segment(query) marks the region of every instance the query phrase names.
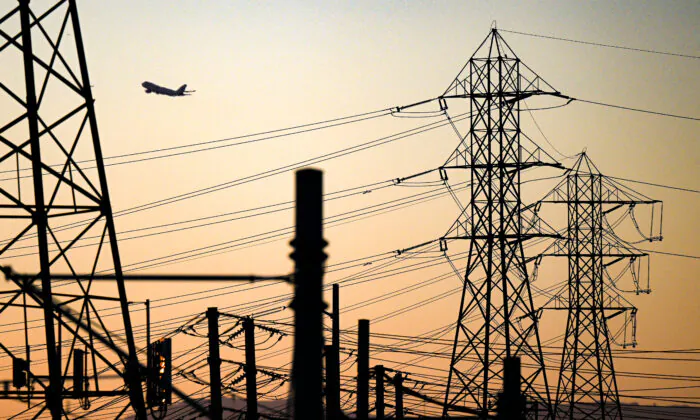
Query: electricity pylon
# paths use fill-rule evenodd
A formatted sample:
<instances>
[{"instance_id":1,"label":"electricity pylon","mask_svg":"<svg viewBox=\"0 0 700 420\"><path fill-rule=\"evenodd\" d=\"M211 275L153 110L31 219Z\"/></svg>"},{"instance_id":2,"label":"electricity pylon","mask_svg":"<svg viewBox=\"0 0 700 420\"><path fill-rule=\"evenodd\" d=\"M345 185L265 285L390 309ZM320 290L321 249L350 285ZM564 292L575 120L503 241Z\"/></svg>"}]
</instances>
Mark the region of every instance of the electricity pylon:
<instances>
[{"instance_id":1,"label":"electricity pylon","mask_svg":"<svg viewBox=\"0 0 700 420\"><path fill-rule=\"evenodd\" d=\"M523 63L494 27L441 98L441 109L449 98L466 98L469 103L469 129L465 136L454 126L462 141L442 169L468 169L470 174L470 199L462 214L442 240L465 239L469 241L469 250L449 372L443 414L458 413L460 407L472 407L482 419L494 414L497 395L503 381L503 360L508 357L520 357L522 365L522 385L529 402L536 404L551 418L552 410L538 328L538 319L534 309L523 246L524 241L539 237L556 235L545 230L541 221L529 222L533 210L521 202L521 171L538 166L561 166L535 145L526 148L520 126L520 101L536 95L551 95L565 98Z\"/></svg>"},{"instance_id":2,"label":"electricity pylon","mask_svg":"<svg viewBox=\"0 0 700 420\"><path fill-rule=\"evenodd\" d=\"M0 119L0 170L5 177L0 184L0 215L5 236L0 244L0 260L15 288L3 291L0 312L7 320L23 320L25 336L23 342L8 343L9 335L3 335L4 349L14 360L24 356L28 366L21 374L28 376L28 388L8 394L24 398L45 398L46 405L39 408L40 413L47 409L55 420L65 415L63 398L79 398L85 409L92 397L127 395L139 419L146 416L139 370L113 218L77 8L75 0L49 2L42 7L21 0L0 16L0 34L4 40L0 47ZM30 349L33 345L45 348L48 371L31 361ZM91 274L115 273L116 282L94 286ZM27 325L36 312L42 313L43 338ZM101 311L117 303L120 321L106 320ZM27 281L14 279L7 270L9 265L32 275ZM71 273L76 278L61 281L51 278L59 270ZM117 352L116 347L126 345L126 350ZM81 357L87 352L89 363Z\"/></svg>"},{"instance_id":3,"label":"electricity pylon","mask_svg":"<svg viewBox=\"0 0 700 420\"><path fill-rule=\"evenodd\" d=\"M614 223L609 223L607 217L620 208L628 208L634 225L646 241L661 240L661 235L655 236L653 217L649 236L643 235L633 213L636 204L658 205L659 200L652 200L602 175L583 152L565 178L544 198L543 203L565 203L568 209L567 237L553 243L545 255L560 256L568 258L568 282L566 303L553 309L566 309L568 313L555 405L556 417L560 419L576 419L617 420L623 418L611 350L612 335L608 324L611 319L624 313L626 319L625 326L631 321L634 337L636 308L618 293L620 275L613 279L608 273L611 266L619 262L629 260L636 293L649 293L648 286L643 290L640 284L639 261L648 256L620 238L614 231Z\"/></svg>"}]
</instances>

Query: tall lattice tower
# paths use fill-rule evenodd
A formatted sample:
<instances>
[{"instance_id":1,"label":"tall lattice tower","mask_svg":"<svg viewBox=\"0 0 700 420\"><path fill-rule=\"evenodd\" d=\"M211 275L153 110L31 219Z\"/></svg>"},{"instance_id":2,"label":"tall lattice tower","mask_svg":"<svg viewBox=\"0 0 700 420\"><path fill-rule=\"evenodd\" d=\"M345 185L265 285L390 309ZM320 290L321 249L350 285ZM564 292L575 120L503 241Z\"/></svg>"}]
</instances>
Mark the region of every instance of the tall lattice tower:
<instances>
[{"instance_id":1,"label":"tall lattice tower","mask_svg":"<svg viewBox=\"0 0 700 420\"><path fill-rule=\"evenodd\" d=\"M462 142L445 164L444 169L469 169L470 202L443 240L469 239L469 249L445 397L444 415L459 412L458 407L465 406L476 409L483 418L494 413L497 394L503 382L503 360L507 357L520 357L522 361L522 384L530 402L537 404L544 415L551 417L552 411L538 329L538 320L534 309L523 246L524 242L533 238L553 235L542 228L542 223L532 221L532 208L523 204L521 198L521 172L536 166L559 166L554 160L535 145L526 147L526 138L520 127L520 101L536 95L563 96L521 62L496 29L492 30L441 98L442 103L451 98L466 98L469 102L468 132L464 135L456 130Z\"/></svg>"},{"instance_id":2,"label":"tall lattice tower","mask_svg":"<svg viewBox=\"0 0 700 420\"><path fill-rule=\"evenodd\" d=\"M22 359L28 364L23 370L27 383L11 395L45 398L46 404L35 409L42 412L47 409L55 420L67 413L63 398L79 399L84 409L94 397L114 398L128 394L131 406L142 419L146 415L136 352L119 254L78 14L75 0L35 1L3 1L0 22L0 32L4 41L0 46L0 157L0 167L3 177L0 187L0 216L4 238L0 244L0 261L12 282L1 294L0 312L5 323L18 322L24 325L24 338L17 340L9 333L3 335L4 352L2 361ZM116 273L116 282L93 284L91 273ZM9 276L9 267L30 275L22 280ZM56 272L71 273L65 281L54 278ZM32 354L33 347L46 354L46 360ZM104 312L109 307L110 312L121 317L107 318Z\"/></svg>"},{"instance_id":3,"label":"tall lattice tower","mask_svg":"<svg viewBox=\"0 0 700 420\"><path fill-rule=\"evenodd\" d=\"M652 217L649 234L642 232L634 215L635 206L642 204L652 205L652 214L657 206L661 211L661 203L640 194L601 174L585 153L582 153L565 177L544 199L542 203L562 203L568 205L567 237L556 241L544 255L566 257L568 261L568 279L567 296L553 300L566 302L556 309L566 309L568 314L556 396L556 417L560 419L597 419L612 420L623 419L610 344L614 337L609 327L609 320L624 313L626 323L631 323L633 332L632 345L635 345L634 336L636 308L620 294L622 274L629 271L634 283L633 293L649 293L648 284L644 287L642 278L643 268L642 259L648 261L648 254L639 250L616 234L614 229L626 215L616 216L623 209L627 209L633 224L646 241L661 240L661 226L656 227ZM610 270L623 261L629 261L628 267L616 275L609 275ZM611 222L607 219L612 215L617 219ZM660 222L661 218L659 213L655 219Z\"/></svg>"}]
</instances>

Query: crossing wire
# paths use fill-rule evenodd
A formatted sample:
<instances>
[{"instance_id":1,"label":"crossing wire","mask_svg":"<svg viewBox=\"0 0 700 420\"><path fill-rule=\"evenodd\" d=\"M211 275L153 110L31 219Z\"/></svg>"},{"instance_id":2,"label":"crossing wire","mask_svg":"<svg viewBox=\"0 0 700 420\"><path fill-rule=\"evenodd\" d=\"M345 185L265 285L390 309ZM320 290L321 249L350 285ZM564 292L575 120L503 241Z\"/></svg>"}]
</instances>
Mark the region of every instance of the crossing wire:
<instances>
[{"instance_id":1,"label":"crossing wire","mask_svg":"<svg viewBox=\"0 0 700 420\"><path fill-rule=\"evenodd\" d=\"M595 101L578 98L573 100L576 101L596 105L618 109L649 114L655 115L675 118L696 121L700 121L700 118L696 117L686 116L668 113L643 109L611 104Z\"/></svg>"},{"instance_id":2,"label":"crossing wire","mask_svg":"<svg viewBox=\"0 0 700 420\"><path fill-rule=\"evenodd\" d=\"M152 154L200 146L205 146L234 140L251 139L230 144L220 145L152 157L135 159L113 163L105 163L104 166L113 166L184 155L205 151L253 143L330 128L377 118L391 114L391 108L374 111L312 123L304 124L283 128L219 139L193 143L176 146L148 150L105 157L105 161ZM76 164L94 162L94 159L75 161ZM48 165L54 168L62 168L63 164ZM0 173L15 173L17 170L5 170ZM2 181L15 180L16 177L0 179ZM31 171L31 167L19 170L22 172ZM85 170L98 168L95 166L81 168ZM32 178L30 174L19 178ZM260 138L250 139L252 137L268 136ZM284 132L298 130L288 133ZM269 134L277 134L272 136Z\"/></svg>"},{"instance_id":3,"label":"crossing wire","mask_svg":"<svg viewBox=\"0 0 700 420\"><path fill-rule=\"evenodd\" d=\"M656 54L694 59L700 59L700 56L670 52L630 47L618 45L579 40L539 34L503 29L498 29L498 31L533 37L555 40L568 42L587 45L609 48L624 50Z\"/></svg>"}]
</instances>

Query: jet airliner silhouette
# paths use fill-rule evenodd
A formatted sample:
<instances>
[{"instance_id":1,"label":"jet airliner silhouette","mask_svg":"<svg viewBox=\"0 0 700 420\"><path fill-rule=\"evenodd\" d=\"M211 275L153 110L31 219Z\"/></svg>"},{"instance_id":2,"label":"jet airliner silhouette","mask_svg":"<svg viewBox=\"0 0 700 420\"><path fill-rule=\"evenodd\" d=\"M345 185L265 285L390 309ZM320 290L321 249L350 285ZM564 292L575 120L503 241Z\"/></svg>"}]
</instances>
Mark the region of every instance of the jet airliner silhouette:
<instances>
[{"instance_id":1,"label":"jet airliner silhouette","mask_svg":"<svg viewBox=\"0 0 700 420\"><path fill-rule=\"evenodd\" d=\"M170 96L186 96L194 92L194 90L189 91L185 90L187 86L186 83L176 90L174 90L160 86L148 81L142 82L142 87L146 89L145 92L148 93L153 93Z\"/></svg>"}]
</instances>

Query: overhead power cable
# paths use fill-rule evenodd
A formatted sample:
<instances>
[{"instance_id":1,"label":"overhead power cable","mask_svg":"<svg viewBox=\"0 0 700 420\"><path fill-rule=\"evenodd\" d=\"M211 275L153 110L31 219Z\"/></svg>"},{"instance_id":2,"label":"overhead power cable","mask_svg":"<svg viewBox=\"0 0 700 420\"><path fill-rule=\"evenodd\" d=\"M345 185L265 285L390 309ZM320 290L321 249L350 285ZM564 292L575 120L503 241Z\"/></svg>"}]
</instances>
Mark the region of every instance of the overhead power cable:
<instances>
[{"instance_id":1,"label":"overhead power cable","mask_svg":"<svg viewBox=\"0 0 700 420\"><path fill-rule=\"evenodd\" d=\"M150 202L114 212L115 218L179 202L244 184L256 181L304 167L344 156L376 147L446 126L448 122L438 121L415 127L411 129L376 139L297 162L218 184ZM57 227L63 228L83 226L91 222L91 219L85 219ZM457 116L459 120L468 118L470 114L466 113Z\"/></svg>"},{"instance_id":2,"label":"overhead power cable","mask_svg":"<svg viewBox=\"0 0 700 420\"><path fill-rule=\"evenodd\" d=\"M391 114L391 109L384 109L345 117L341 117L323 121L261 132L242 135L220 139L198 142L176 146L160 148L105 157L105 166L112 166L158 159L235 146L258 142L335 127L385 116ZM113 160L173 151L197 147L200 146L210 146L199 149L180 151L163 155L146 157L111 163L106 162ZM94 162L94 159L76 161L77 164ZM17 170L5 170L0 173L15 173ZM0 181L16 180L16 177L0 179ZM235 140L244 140L228 144L219 144ZM55 164L50 166L61 168L65 164ZM95 169L96 165L81 169ZM25 168L20 171L31 171L31 168ZM33 176L29 175L20 178L30 178Z\"/></svg>"},{"instance_id":3,"label":"overhead power cable","mask_svg":"<svg viewBox=\"0 0 700 420\"><path fill-rule=\"evenodd\" d=\"M528 36L555 40L594 46L617 49L626 50L656 54L680 57L694 59L700 59L700 56L670 52L630 47L611 44L607 44L588 41L577 40L573 39L544 35L504 29L498 29L499 31L504 32Z\"/></svg>"},{"instance_id":4,"label":"overhead power cable","mask_svg":"<svg viewBox=\"0 0 700 420\"><path fill-rule=\"evenodd\" d=\"M700 121L700 118L680 115L654 111L630 107L611 104L604 103L596 101L592 101L584 99L576 98L575 101L597 105L602 106L631 111L656 115L669 117L696 121Z\"/></svg>"},{"instance_id":5,"label":"overhead power cable","mask_svg":"<svg viewBox=\"0 0 700 420\"><path fill-rule=\"evenodd\" d=\"M685 258L694 259L700 259L700 256L691 255L676 253L658 251L650 250L640 249L641 251L658 254Z\"/></svg>"},{"instance_id":6,"label":"overhead power cable","mask_svg":"<svg viewBox=\"0 0 700 420\"><path fill-rule=\"evenodd\" d=\"M608 178L635 183L652 186L682 191L700 194L700 190L693 189L673 186L666 185L653 183L649 182L635 180L617 177L611 176L607 176Z\"/></svg>"},{"instance_id":7,"label":"overhead power cable","mask_svg":"<svg viewBox=\"0 0 700 420\"><path fill-rule=\"evenodd\" d=\"M571 156L564 154L552 144L548 138L545 134L536 120L534 115L531 109L527 105L527 103L523 102L524 107L528 112L534 124L544 139L555 152L559 154L562 158L567 159L573 158Z\"/></svg>"}]
</instances>

